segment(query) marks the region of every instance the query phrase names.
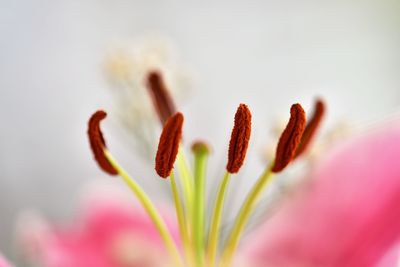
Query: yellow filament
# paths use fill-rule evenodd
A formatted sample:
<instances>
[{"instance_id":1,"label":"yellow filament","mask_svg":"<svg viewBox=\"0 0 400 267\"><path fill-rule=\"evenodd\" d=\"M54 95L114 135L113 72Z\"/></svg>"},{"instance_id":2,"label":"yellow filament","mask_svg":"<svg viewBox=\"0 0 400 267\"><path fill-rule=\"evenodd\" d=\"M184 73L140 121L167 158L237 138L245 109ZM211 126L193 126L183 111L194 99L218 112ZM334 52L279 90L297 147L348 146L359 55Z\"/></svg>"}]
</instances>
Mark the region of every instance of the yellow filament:
<instances>
[{"instance_id":1,"label":"yellow filament","mask_svg":"<svg viewBox=\"0 0 400 267\"><path fill-rule=\"evenodd\" d=\"M216 200L216 204L215 204L212 216L210 227L209 237L207 251L207 262L210 267L214 266L216 258L218 244L219 242L220 230L221 218L222 214L224 205L224 201L231 175L229 172L226 172L223 179L220 184L219 187Z\"/></svg>"},{"instance_id":2,"label":"yellow filament","mask_svg":"<svg viewBox=\"0 0 400 267\"><path fill-rule=\"evenodd\" d=\"M176 211L179 228L182 241L185 252L187 257L187 261L191 261L191 249L188 232L188 228L185 221L184 213L182 204L179 195L177 184L173 173L172 171L170 176L171 184L171 188L173 196Z\"/></svg>"},{"instance_id":3,"label":"yellow filament","mask_svg":"<svg viewBox=\"0 0 400 267\"><path fill-rule=\"evenodd\" d=\"M193 187L194 189L193 181L193 177L187 163L185 155L180 145L178 152L177 159L177 167L179 171L180 176L179 176L181 180L183 188L183 193L186 211L186 216L185 216L188 223L190 224L192 219L193 213L192 209L193 205Z\"/></svg>"},{"instance_id":4,"label":"yellow filament","mask_svg":"<svg viewBox=\"0 0 400 267\"><path fill-rule=\"evenodd\" d=\"M247 223L254 210L255 206L257 205L260 198L261 194L266 188L274 174L271 170L271 167L268 167L264 172L257 182L253 187L251 191L246 198L245 202L244 202L237 218L234 225L222 254L222 259L219 266L222 267L226 267L230 266L233 259L234 254L237 247L242 234Z\"/></svg>"},{"instance_id":5,"label":"yellow filament","mask_svg":"<svg viewBox=\"0 0 400 267\"><path fill-rule=\"evenodd\" d=\"M104 153L107 159L110 163L117 171L124 181L133 192L136 196L152 220L160 235L173 261L179 266L184 266L179 252L173 239L164 221L159 214L153 203L147 195L143 190L116 161L113 157L108 150L104 149Z\"/></svg>"}]
</instances>

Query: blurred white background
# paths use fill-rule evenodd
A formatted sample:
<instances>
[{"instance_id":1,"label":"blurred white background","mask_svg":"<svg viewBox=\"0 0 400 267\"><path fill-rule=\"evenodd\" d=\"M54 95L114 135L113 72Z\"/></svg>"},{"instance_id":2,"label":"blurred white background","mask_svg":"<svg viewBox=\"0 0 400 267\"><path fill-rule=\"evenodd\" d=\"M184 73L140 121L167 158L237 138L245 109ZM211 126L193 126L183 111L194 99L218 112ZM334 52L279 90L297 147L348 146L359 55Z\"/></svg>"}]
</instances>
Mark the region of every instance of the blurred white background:
<instances>
[{"instance_id":1,"label":"blurred white background","mask_svg":"<svg viewBox=\"0 0 400 267\"><path fill-rule=\"evenodd\" d=\"M177 47L182 61L195 73L194 88L190 98L180 107L186 115L185 134L189 140L200 137L210 141L215 151L212 165L220 170L224 167L226 148L236 106L241 102L248 103L253 112L254 128L250 154L246 166L246 174L257 174L261 167L259 157L261 146L266 144L265 137L277 118L286 117L291 103L300 102L309 108L314 95L324 96L329 106L329 122L343 119L359 125L383 118L400 108L400 2L396 0L350 1L289 0L277 1L156 1L149 0L103 1L0 0L0 218L0 250L10 257L16 254L12 241L16 218L20 211L33 208L39 210L52 220L63 220L72 214L82 185L91 180L109 180L96 166L87 145L86 124L88 117L97 108L110 106L110 94L101 66L107 51L116 44L129 43L132 39L149 34L157 34L170 39ZM145 164L124 146L125 142L107 121L107 135L110 145L128 169L141 178L140 182L154 195L161 187L150 165Z\"/></svg>"}]
</instances>

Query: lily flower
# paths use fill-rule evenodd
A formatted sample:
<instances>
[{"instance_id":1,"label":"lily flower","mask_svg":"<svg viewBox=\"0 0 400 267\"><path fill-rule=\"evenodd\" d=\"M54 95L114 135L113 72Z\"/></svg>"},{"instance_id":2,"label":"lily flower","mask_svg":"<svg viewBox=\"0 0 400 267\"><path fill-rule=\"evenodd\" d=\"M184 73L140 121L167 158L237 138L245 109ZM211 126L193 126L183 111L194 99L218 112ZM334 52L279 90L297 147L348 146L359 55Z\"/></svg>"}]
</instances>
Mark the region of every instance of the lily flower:
<instances>
[{"instance_id":1,"label":"lily flower","mask_svg":"<svg viewBox=\"0 0 400 267\"><path fill-rule=\"evenodd\" d=\"M300 104L293 104L290 110L290 119L278 142L275 159L267 165L264 171L245 200L232 228L227 240L221 250L221 221L224 211L225 196L231 177L239 171L244 162L251 133L251 112L247 105L240 104L235 115L233 128L229 145L226 171L218 189L214 206L210 220L206 220L205 199L205 186L207 175L207 165L210 149L207 143L200 141L194 143L192 147L194 158L194 166L189 166L183 149L181 137L184 120L184 115L178 112L163 82L161 72L148 72L148 85L155 109L163 126L155 159L155 169L158 175L170 182L182 246L182 252L174 241L151 199L140 186L118 163L108 149L99 124L108 115L102 109L94 113L89 121L88 134L91 148L95 159L102 170L110 175L119 175L132 191L144 208L155 225L175 266L214 266L227 267L233 265L238 246L251 216L260 200L262 194L270 183L275 174L282 172L294 159L299 157L305 152L317 129L323 116L325 107L322 101L317 101L315 112L310 121L306 124L306 115ZM179 176L175 175L175 160ZM209 222L209 232L206 226Z\"/></svg>"},{"instance_id":2,"label":"lily flower","mask_svg":"<svg viewBox=\"0 0 400 267\"><path fill-rule=\"evenodd\" d=\"M363 266L390 266L396 260L400 234L400 168L397 163L400 151L400 127L392 127L386 131L348 141L326 153L310 173L306 183L289 198L280 203L278 212L269 218L245 240L244 233L265 191L274 180L279 179L276 175L286 170L294 160L299 160L308 151L325 113L325 103L321 100L316 100L314 112L307 121L302 105L296 103L291 107L289 120L279 139L274 159L266 165L265 169L246 197L229 231L227 239L222 239L221 222L225 212L226 193L231 179L243 167L251 134L251 113L248 105L240 104L236 112L227 152L228 156L224 175L220 181L211 211L207 213L205 194L207 179L207 166L211 149L205 141L197 141L192 146L194 161L190 166L185 154L182 138L184 115L177 111L172 99L168 94L160 72L149 72L147 78L149 90L156 111L163 126L155 159L155 171L165 182L170 184L176 218L176 223L168 221L152 199L141 187L138 180L129 175L118 162L107 147L100 125L108 114L102 110L96 111L89 120L88 129L89 142L96 162L105 173L114 176L119 176L132 192L141 208L134 205L120 213L121 206L105 204L99 210L93 208L94 219L83 220L91 223L77 231L58 234L56 246L59 252L52 255L68 255L59 262L45 267L70 267L74 266L99 267L154 267L158 266L191 267L271 266L280 267L306 266L310 267Z\"/></svg>"}]
</instances>

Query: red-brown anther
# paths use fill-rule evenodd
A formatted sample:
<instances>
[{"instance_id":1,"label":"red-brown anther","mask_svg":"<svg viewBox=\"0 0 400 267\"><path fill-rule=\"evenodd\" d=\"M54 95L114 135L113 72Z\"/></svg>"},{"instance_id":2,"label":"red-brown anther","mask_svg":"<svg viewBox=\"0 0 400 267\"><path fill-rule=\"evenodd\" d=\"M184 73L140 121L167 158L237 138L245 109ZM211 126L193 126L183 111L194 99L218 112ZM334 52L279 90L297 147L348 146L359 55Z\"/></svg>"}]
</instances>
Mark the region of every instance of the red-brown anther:
<instances>
[{"instance_id":1,"label":"red-brown anther","mask_svg":"<svg viewBox=\"0 0 400 267\"><path fill-rule=\"evenodd\" d=\"M160 121L163 126L165 123L176 111L175 105L171 96L163 80L161 73L157 71L151 71L147 77L147 86L151 96L153 104L158 115Z\"/></svg>"},{"instance_id":2,"label":"red-brown anther","mask_svg":"<svg viewBox=\"0 0 400 267\"><path fill-rule=\"evenodd\" d=\"M184 119L183 114L178 112L167 120L161 134L155 161L155 169L158 175L163 178L167 178L170 174L172 170L178 151L182 133L182 128Z\"/></svg>"},{"instance_id":3,"label":"red-brown anther","mask_svg":"<svg viewBox=\"0 0 400 267\"><path fill-rule=\"evenodd\" d=\"M101 131L100 126L100 121L104 119L107 115L105 111L99 110L92 115L88 123L88 131L87 131L89 139L91 149L93 153L95 159L102 170L111 175L117 175L118 173L116 169L112 166L104 154L104 149L106 148L106 144Z\"/></svg>"},{"instance_id":4,"label":"red-brown anther","mask_svg":"<svg viewBox=\"0 0 400 267\"><path fill-rule=\"evenodd\" d=\"M228 158L228 162L226 168L229 173L237 173L243 164L246 154L250 137L251 131L251 113L246 104L240 104L235 115L234 124L229 145Z\"/></svg>"},{"instance_id":5,"label":"red-brown anther","mask_svg":"<svg viewBox=\"0 0 400 267\"><path fill-rule=\"evenodd\" d=\"M278 144L276 152L275 162L272 171L276 173L282 171L290 162L293 158L300 142L303 133L305 128L306 120L305 113L303 109L300 104L293 104L290 111L291 114L290 119L285 129L281 135Z\"/></svg>"},{"instance_id":6,"label":"red-brown anther","mask_svg":"<svg viewBox=\"0 0 400 267\"><path fill-rule=\"evenodd\" d=\"M315 103L314 110L313 114L310 120L308 120L306 127L302 136L301 142L300 143L297 149L295 157L296 158L306 151L318 130L322 120L325 114L326 108L325 104L324 103L321 99L317 99Z\"/></svg>"}]
</instances>

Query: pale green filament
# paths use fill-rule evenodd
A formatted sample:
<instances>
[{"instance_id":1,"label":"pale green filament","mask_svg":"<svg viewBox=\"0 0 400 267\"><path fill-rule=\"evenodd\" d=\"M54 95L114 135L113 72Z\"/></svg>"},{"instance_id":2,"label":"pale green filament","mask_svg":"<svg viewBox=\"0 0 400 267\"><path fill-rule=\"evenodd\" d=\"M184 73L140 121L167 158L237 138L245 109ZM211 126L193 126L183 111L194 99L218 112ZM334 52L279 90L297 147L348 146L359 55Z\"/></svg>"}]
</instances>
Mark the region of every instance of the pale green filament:
<instances>
[{"instance_id":1,"label":"pale green filament","mask_svg":"<svg viewBox=\"0 0 400 267\"><path fill-rule=\"evenodd\" d=\"M186 223L185 220L184 212L182 202L181 202L175 177L173 172L171 172L170 176L171 186L174 202L179 226L180 234L185 252L188 260L190 259L191 251L189 240L188 228Z\"/></svg>"},{"instance_id":2,"label":"pale green filament","mask_svg":"<svg viewBox=\"0 0 400 267\"><path fill-rule=\"evenodd\" d=\"M253 187L242 206L229 237L225 247L222 254L222 259L220 263L220 267L225 267L230 266L233 259L234 254L237 247L242 234L248 221L254 210L260 198L261 194L266 188L274 174L271 170L271 167L268 167L264 172L257 182Z\"/></svg>"},{"instance_id":3,"label":"pale green filament","mask_svg":"<svg viewBox=\"0 0 400 267\"><path fill-rule=\"evenodd\" d=\"M231 175L229 172L226 172L223 179L220 184L218 189L216 201L213 212L210 227L208 243L207 252L207 262L209 267L214 266L216 258L217 250L219 241L220 231L221 218L223 210L224 205L224 201Z\"/></svg>"},{"instance_id":4,"label":"pale green filament","mask_svg":"<svg viewBox=\"0 0 400 267\"><path fill-rule=\"evenodd\" d=\"M122 177L124 181L133 192L136 196L152 220L160 235L165 244L166 247L171 256L173 261L179 266L184 266L179 252L173 239L164 221L159 214L153 203L147 195L143 190L116 161L113 157L108 150L104 149L104 153L107 159L113 167L117 170L118 174Z\"/></svg>"},{"instance_id":5,"label":"pale green filament","mask_svg":"<svg viewBox=\"0 0 400 267\"><path fill-rule=\"evenodd\" d=\"M193 204L193 177L187 163L187 161L185 157L183 149L182 149L180 145L177 156L177 167L179 171L180 176L179 176L181 180L183 188L183 193L186 211L186 219L188 223L190 223L192 219L193 214L192 210Z\"/></svg>"},{"instance_id":6,"label":"pale green filament","mask_svg":"<svg viewBox=\"0 0 400 267\"><path fill-rule=\"evenodd\" d=\"M193 214L192 227L193 241L195 253L195 261L197 267L202 267L204 263L204 242L205 214L205 180L208 154L209 153L201 150L193 152L195 153L194 164L194 184L195 182L194 191L194 199Z\"/></svg>"}]
</instances>

